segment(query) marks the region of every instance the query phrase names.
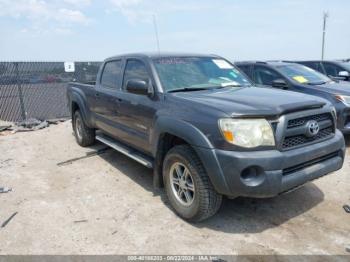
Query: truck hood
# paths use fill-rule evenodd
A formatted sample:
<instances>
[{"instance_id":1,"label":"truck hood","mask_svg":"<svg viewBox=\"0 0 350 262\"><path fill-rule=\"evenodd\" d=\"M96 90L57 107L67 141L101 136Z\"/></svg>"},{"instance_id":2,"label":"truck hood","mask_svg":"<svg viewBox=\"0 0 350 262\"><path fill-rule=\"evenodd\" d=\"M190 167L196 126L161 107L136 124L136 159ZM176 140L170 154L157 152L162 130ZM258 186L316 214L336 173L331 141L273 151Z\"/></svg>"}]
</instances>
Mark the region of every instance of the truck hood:
<instances>
[{"instance_id":1,"label":"truck hood","mask_svg":"<svg viewBox=\"0 0 350 262\"><path fill-rule=\"evenodd\" d=\"M319 108L328 103L324 100L316 97L289 91L283 91L265 88L248 87L246 88L229 88L209 90L188 92L181 92L171 94L179 98L187 100L190 103L199 103L205 106L213 108L213 107L231 116L246 116L250 117L255 116L275 116L287 113L314 108Z\"/></svg>"},{"instance_id":2,"label":"truck hood","mask_svg":"<svg viewBox=\"0 0 350 262\"><path fill-rule=\"evenodd\" d=\"M332 82L321 85L317 85L313 86L314 85L309 85L306 87L312 87L317 90L320 91L326 92L331 94L350 95L350 83L342 82L336 83L338 82Z\"/></svg>"}]
</instances>

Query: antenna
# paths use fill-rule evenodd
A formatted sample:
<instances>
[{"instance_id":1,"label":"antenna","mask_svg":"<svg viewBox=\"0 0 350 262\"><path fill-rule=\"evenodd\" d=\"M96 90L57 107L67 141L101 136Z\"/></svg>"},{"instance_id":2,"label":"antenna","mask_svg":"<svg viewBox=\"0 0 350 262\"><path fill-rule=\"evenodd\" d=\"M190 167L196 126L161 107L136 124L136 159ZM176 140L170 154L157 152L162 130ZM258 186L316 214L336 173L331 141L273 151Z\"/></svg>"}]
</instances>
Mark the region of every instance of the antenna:
<instances>
[{"instance_id":1,"label":"antenna","mask_svg":"<svg viewBox=\"0 0 350 262\"><path fill-rule=\"evenodd\" d=\"M322 44L322 55L321 57L323 61L324 59L324 52L325 42L326 26L327 19L329 16L328 12L324 12L323 15L323 29Z\"/></svg>"},{"instance_id":2,"label":"antenna","mask_svg":"<svg viewBox=\"0 0 350 262\"><path fill-rule=\"evenodd\" d=\"M160 52L160 47L158 35L158 31L157 24L156 16L157 15L153 14L153 22L154 26L155 34L157 45L157 50L159 54Z\"/></svg>"}]
</instances>

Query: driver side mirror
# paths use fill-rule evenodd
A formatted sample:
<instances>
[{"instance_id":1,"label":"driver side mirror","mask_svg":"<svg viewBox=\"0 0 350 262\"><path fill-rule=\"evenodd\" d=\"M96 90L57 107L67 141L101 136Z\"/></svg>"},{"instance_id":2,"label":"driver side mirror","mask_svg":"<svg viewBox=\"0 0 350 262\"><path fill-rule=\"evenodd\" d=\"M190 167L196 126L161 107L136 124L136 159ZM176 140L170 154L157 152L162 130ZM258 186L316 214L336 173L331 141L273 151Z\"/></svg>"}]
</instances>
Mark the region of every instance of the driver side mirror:
<instances>
[{"instance_id":1,"label":"driver side mirror","mask_svg":"<svg viewBox=\"0 0 350 262\"><path fill-rule=\"evenodd\" d=\"M339 77L349 78L350 75L349 72L345 71L340 71L338 74Z\"/></svg>"},{"instance_id":2,"label":"driver side mirror","mask_svg":"<svg viewBox=\"0 0 350 262\"><path fill-rule=\"evenodd\" d=\"M135 79L130 79L132 80L128 80L126 86L126 90L131 93L141 95L149 95L153 93L151 89L152 88L150 84L147 82L143 80Z\"/></svg>"},{"instance_id":3,"label":"driver side mirror","mask_svg":"<svg viewBox=\"0 0 350 262\"><path fill-rule=\"evenodd\" d=\"M272 83L272 87L277 88L284 89L288 89L288 85L286 81L283 79L275 79L277 80L273 80Z\"/></svg>"}]
</instances>

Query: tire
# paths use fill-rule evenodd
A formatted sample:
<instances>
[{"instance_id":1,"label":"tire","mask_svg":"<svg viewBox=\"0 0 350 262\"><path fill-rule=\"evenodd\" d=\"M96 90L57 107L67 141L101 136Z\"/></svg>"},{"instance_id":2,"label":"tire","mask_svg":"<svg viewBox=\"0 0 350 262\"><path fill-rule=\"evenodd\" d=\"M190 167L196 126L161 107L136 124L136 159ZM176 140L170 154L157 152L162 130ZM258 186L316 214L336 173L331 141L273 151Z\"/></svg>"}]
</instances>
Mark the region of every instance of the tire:
<instances>
[{"instance_id":1,"label":"tire","mask_svg":"<svg viewBox=\"0 0 350 262\"><path fill-rule=\"evenodd\" d=\"M222 201L222 196L216 192L200 160L193 149L187 145L179 145L170 149L165 158L163 164L163 179L167 195L171 205L177 214L184 219L191 222L198 222L206 219L214 215L220 208ZM178 176L178 174L183 172L183 176Z\"/></svg>"},{"instance_id":2,"label":"tire","mask_svg":"<svg viewBox=\"0 0 350 262\"><path fill-rule=\"evenodd\" d=\"M75 137L78 144L83 147L86 147L94 144L95 140L95 129L87 127L85 123L79 110L78 110L76 111L75 111L73 116L72 123Z\"/></svg>"}]
</instances>

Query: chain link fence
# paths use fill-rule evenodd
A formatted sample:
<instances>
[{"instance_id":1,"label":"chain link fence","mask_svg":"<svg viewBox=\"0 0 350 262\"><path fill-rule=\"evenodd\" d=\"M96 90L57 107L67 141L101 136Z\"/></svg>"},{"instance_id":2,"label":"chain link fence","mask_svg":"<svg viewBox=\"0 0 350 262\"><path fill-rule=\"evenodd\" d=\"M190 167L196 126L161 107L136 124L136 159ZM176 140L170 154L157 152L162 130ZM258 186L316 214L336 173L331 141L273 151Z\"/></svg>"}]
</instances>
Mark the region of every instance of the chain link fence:
<instances>
[{"instance_id":1,"label":"chain link fence","mask_svg":"<svg viewBox=\"0 0 350 262\"><path fill-rule=\"evenodd\" d=\"M75 62L72 68L67 68L64 62L0 62L0 120L7 121L16 122L34 118L41 120L55 119L69 117L69 111L67 106L66 91L69 82L73 81L86 82L95 81L98 70L101 62Z\"/></svg>"}]
</instances>

